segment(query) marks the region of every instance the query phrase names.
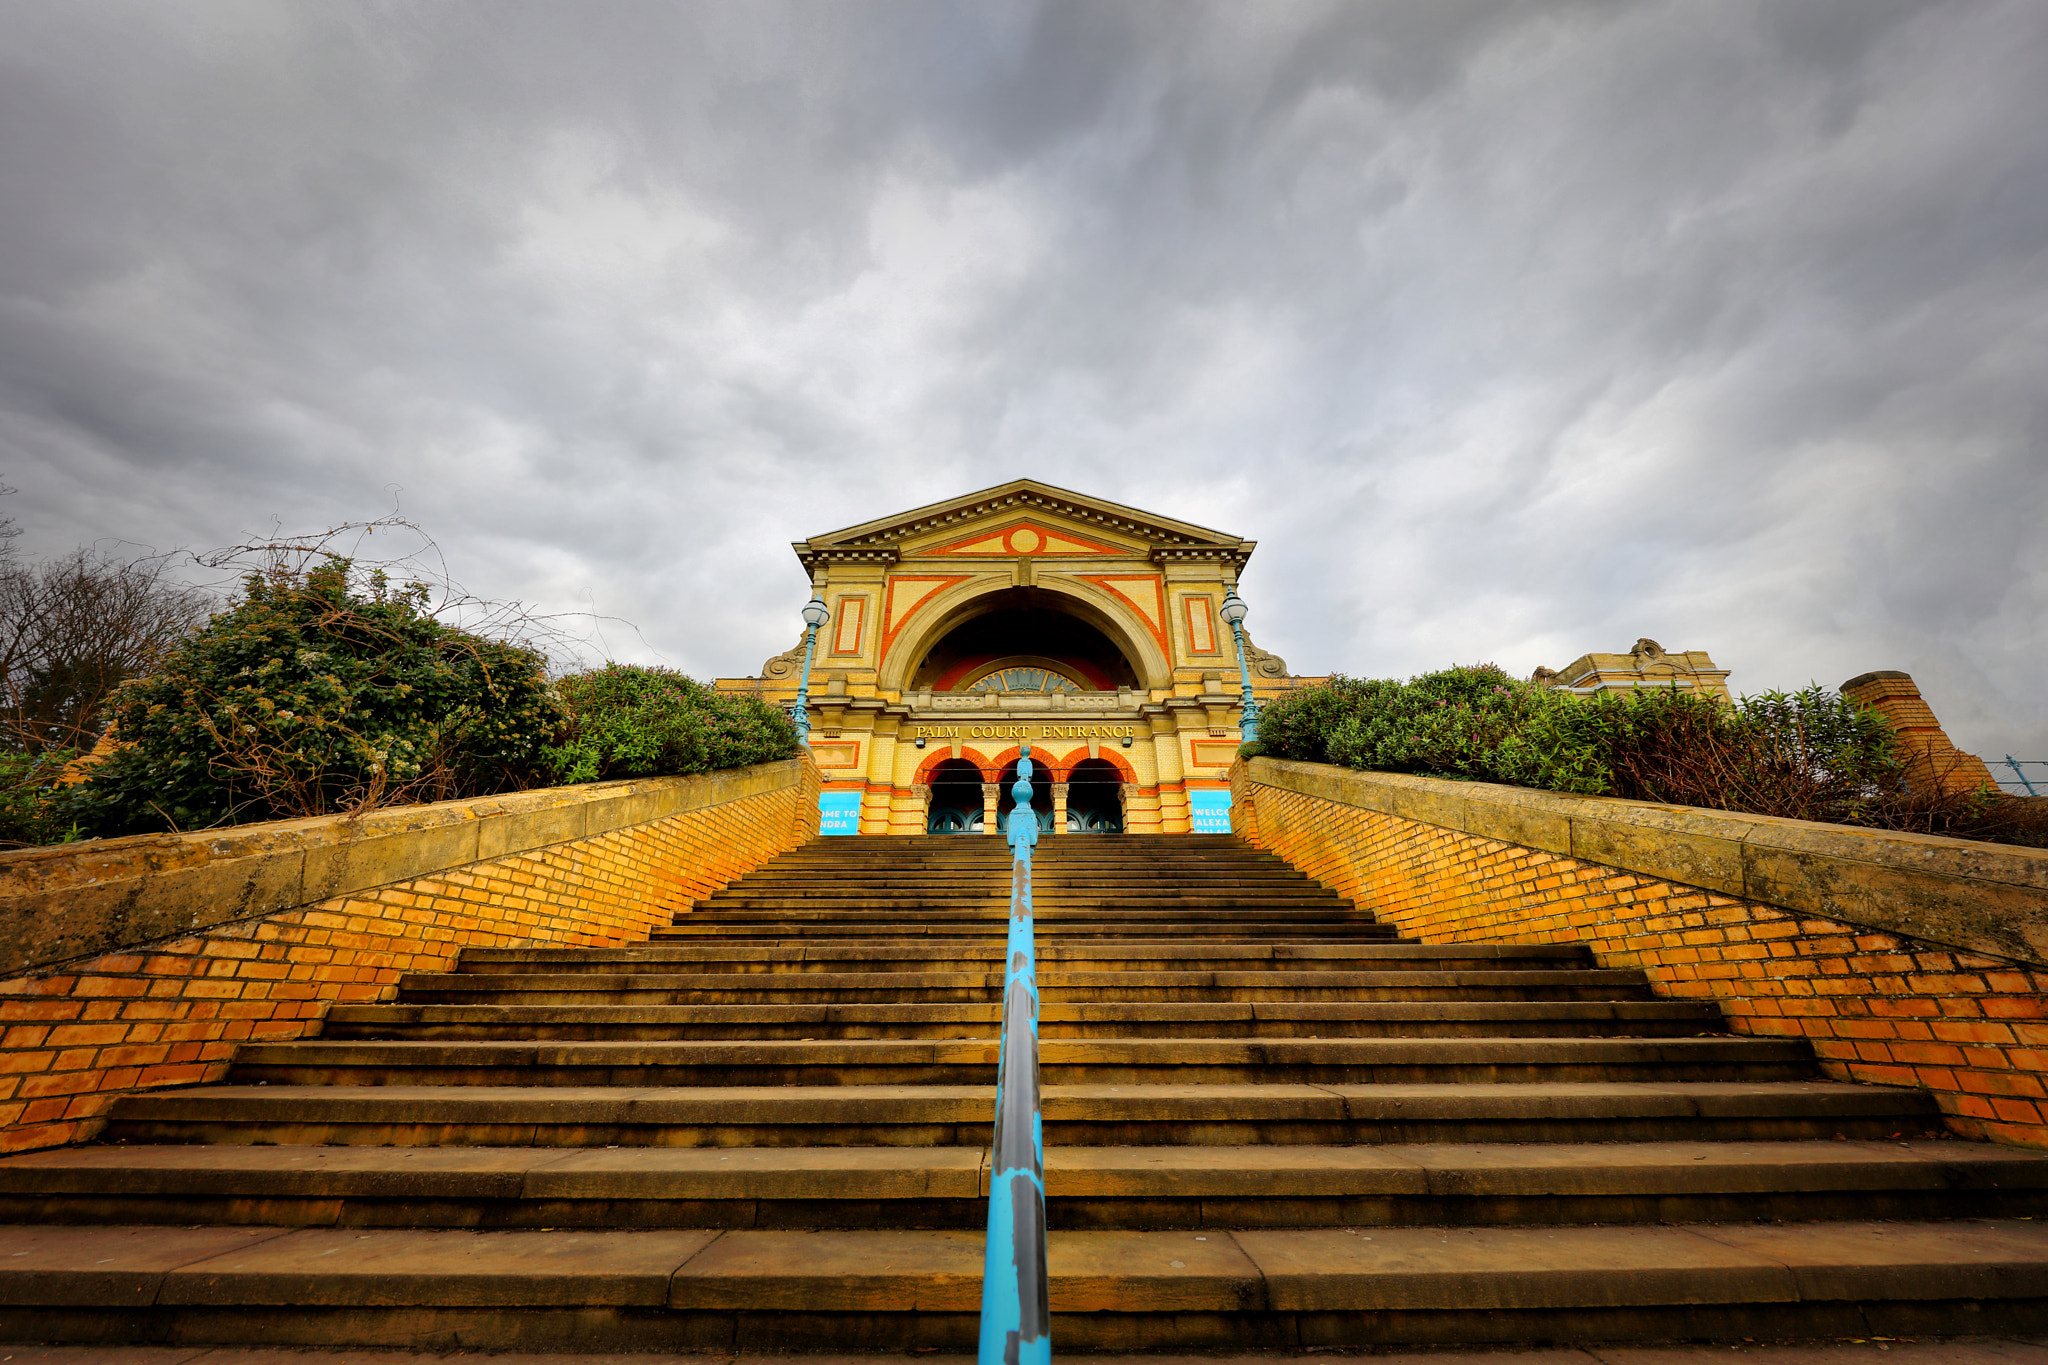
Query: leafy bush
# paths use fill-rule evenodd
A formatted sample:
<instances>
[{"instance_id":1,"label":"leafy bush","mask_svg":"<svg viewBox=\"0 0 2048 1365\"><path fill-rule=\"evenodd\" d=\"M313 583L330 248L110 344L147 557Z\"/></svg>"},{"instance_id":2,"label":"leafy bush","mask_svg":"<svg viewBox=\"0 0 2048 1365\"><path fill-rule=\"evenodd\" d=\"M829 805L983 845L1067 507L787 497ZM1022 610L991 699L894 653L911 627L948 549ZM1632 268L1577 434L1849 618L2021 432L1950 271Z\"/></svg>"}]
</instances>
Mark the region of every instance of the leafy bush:
<instances>
[{"instance_id":1,"label":"leafy bush","mask_svg":"<svg viewBox=\"0 0 2048 1365\"><path fill-rule=\"evenodd\" d=\"M1333 678L1329 683L1288 695L1259 715L1260 750L1274 756L1378 770L1442 774L1511 782L1524 780L1532 762L1520 736L1534 712L1546 704L1546 694L1491 664L1474 664L1423 675L1409 681Z\"/></svg>"},{"instance_id":2,"label":"leafy bush","mask_svg":"<svg viewBox=\"0 0 2048 1365\"><path fill-rule=\"evenodd\" d=\"M1584 697L1517 681L1485 664L1443 670L1403 682L1343 678L1291 695L1262 715L1260 752L1374 770L1457 776L1557 790L1818 821L2036 843L2040 820L1990 791L1914 791L1894 733L1880 715L1820 686L1743 698L1732 706L1682 688L1643 688Z\"/></svg>"},{"instance_id":3,"label":"leafy bush","mask_svg":"<svg viewBox=\"0 0 2048 1365\"><path fill-rule=\"evenodd\" d=\"M562 737L545 749L545 758L555 781L570 783L664 774L683 774L748 765L792 756L798 749L797 731L789 715L755 697L726 695L681 674L661 668L608 664L604 668L562 678L555 688L569 716Z\"/></svg>"},{"instance_id":4,"label":"leafy bush","mask_svg":"<svg viewBox=\"0 0 2048 1365\"><path fill-rule=\"evenodd\" d=\"M1276 757L1309 762L1331 762L1326 741L1337 726L1356 711L1373 706L1388 691L1402 685L1384 680L1352 679L1340 674L1317 686L1293 691L1262 708L1257 717L1259 740L1247 747L1248 753L1262 753Z\"/></svg>"},{"instance_id":5,"label":"leafy bush","mask_svg":"<svg viewBox=\"0 0 2048 1365\"><path fill-rule=\"evenodd\" d=\"M1544 699L1538 689L1512 678L1493 664L1474 664L1431 673L1381 690L1368 705L1354 708L1330 734L1327 744L1333 761L1353 767L1449 775L1505 782L1520 781L1527 768L1526 752L1518 737Z\"/></svg>"},{"instance_id":6,"label":"leafy bush","mask_svg":"<svg viewBox=\"0 0 2048 1365\"><path fill-rule=\"evenodd\" d=\"M122 684L108 706L124 747L54 802L55 817L95 835L113 835L350 811L403 801L437 800L531 785L540 773L541 750L563 720L538 651L466 632L432 618L422 584L394 588L382 574L357 575L348 559L328 555L302 571L279 566L247 576L241 600L159 656L155 675Z\"/></svg>"},{"instance_id":7,"label":"leafy bush","mask_svg":"<svg viewBox=\"0 0 2048 1365\"><path fill-rule=\"evenodd\" d=\"M71 834L70 828L57 819L53 801L63 790L58 781L68 762L77 756L75 751L57 749L38 753L0 752L0 848L17 847L62 842Z\"/></svg>"},{"instance_id":8,"label":"leafy bush","mask_svg":"<svg viewBox=\"0 0 2048 1365\"><path fill-rule=\"evenodd\" d=\"M1607 692L1542 710L1527 734L1540 784L1551 788L1838 823L1891 824L1910 797L1894 733L1880 715L1816 685L1794 693L1774 692L1743 698L1734 707L1679 689L1639 689L1627 694Z\"/></svg>"}]
</instances>

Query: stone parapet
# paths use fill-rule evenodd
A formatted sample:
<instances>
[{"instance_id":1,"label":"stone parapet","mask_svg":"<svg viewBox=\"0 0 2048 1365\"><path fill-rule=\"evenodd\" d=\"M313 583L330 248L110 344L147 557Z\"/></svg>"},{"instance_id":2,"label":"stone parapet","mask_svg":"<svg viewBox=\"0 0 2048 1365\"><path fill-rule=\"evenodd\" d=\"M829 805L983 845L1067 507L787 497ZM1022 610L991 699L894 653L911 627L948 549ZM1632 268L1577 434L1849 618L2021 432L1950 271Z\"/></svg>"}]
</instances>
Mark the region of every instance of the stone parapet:
<instances>
[{"instance_id":1,"label":"stone parapet","mask_svg":"<svg viewBox=\"0 0 2048 1365\"><path fill-rule=\"evenodd\" d=\"M315 1032L330 1003L389 1000L403 973L449 971L466 947L611 946L645 941L650 931L772 856L817 836L818 769L807 757L725 772L574 787L320 819L266 823L206 834L134 837L0 855L0 917L13 980L0 981L0 1152L89 1139L115 1095L221 1079L239 1042L291 1040Z\"/></svg>"},{"instance_id":2,"label":"stone parapet","mask_svg":"<svg viewBox=\"0 0 2048 1365\"><path fill-rule=\"evenodd\" d=\"M1422 942L1586 943L1604 965L1641 968L1664 995L1715 1000L1738 1032L1808 1038L1831 1076L1925 1087L1934 1092L1952 1126L1968 1135L2048 1147L2048 851L1258 758L1232 770L1237 830Z\"/></svg>"},{"instance_id":3,"label":"stone parapet","mask_svg":"<svg viewBox=\"0 0 2048 1365\"><path fill-rule=\"evenodd\" d=\"M331 816L268 822L187 834L144 835L0 853L0 975L11 975L114 949L205 929L469 864L583 839L801 784L805 759L689 776L618 781L376 810L359 817Z\"/></svg>"}]
</instances>

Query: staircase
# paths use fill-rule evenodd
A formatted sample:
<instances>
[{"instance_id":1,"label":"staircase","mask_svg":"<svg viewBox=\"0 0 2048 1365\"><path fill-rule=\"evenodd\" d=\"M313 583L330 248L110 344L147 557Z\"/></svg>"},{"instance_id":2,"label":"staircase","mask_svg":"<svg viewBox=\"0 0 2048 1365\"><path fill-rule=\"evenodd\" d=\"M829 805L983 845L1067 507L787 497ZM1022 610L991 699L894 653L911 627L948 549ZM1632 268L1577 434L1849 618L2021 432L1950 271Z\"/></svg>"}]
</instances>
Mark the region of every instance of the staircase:
<instances>
[{"instance_id":1,"label":"staircase","mask_svg":"<svg viewBox=\"0 0 2048 1365\"><path fill-rule=\"evenodd\" d=\"M1073 837L1040 846L1036 893L1055 1350L1141 1350L1690 1337L1869 1336L2048 1330L2048 1192L2048 1155L1942 1139L1933 1105L1919 1092L1822 1081L1802 1043L1725 1035L1712 1005L1654 999L1639 972L1600 969L1577 947L1408 943L1288 866L1229 837ZM642 948L470 951L454 973L408 975L396 1004L334 1007L318 1040L244 1045L227 1084L124 1098L99 1144L0 1160L0 1286L0 1340L326 1344L568 1351L968 1347L975 1338L1009 859L994 838L828 839L785 854L676 919Z\"/></svg>"}]
</instances>

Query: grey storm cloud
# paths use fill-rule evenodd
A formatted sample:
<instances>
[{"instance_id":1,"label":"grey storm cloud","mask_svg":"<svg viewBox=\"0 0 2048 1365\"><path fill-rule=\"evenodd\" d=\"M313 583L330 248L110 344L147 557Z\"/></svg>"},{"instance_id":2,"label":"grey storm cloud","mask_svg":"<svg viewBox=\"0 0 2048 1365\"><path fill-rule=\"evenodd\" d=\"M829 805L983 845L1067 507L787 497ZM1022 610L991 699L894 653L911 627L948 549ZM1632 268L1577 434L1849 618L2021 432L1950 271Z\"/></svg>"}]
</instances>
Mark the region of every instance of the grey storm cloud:
<instances>
[{"instance_id":1,"label":"grey storm cloud","mask_svg":"<svg viewBox=\"0 0 2048 1365\"><path fill-rule=\"evenodd\" d=\"M1242 3L304 3L0 0L0 467L32 551L103 540L200 547L375 515L397 497L474 591L622 618L594 647L710 675L748 673L794 638L805 585L788 541L1026 474L1261 540L1246 586L1258 637L1299 671L1395 675L1486 657L1520 672L1647 636L1712 653L1749 691L1903 667L1967 746L2047 758L2048 456L2042 397L2048 359L2048 10L2030 0Z\"/></svg>"}]
</instances>

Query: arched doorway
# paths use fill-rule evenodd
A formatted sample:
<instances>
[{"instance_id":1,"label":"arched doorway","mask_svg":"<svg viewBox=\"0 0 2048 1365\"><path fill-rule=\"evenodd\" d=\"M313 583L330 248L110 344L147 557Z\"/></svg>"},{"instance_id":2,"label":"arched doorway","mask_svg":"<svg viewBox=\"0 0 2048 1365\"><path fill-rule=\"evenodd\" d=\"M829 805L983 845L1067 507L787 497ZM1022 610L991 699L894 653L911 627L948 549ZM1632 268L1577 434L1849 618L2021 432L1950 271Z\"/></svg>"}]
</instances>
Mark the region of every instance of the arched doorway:
<instances>
[{"instance_id":1,"label":"arched doorway","mask_svg":"<svg viewBox=\"0 0 2048 1365\"><path fill-rule=\"evenodd\" d=\"M1072 768L1068 781L1067 814L1067 833L1123 833L1125 826L1122 805L1122 775L1108 759L1083 759Z\"/></svg>"},{"instance_id":2,"label":"arched doorway","mask_svg":"<svg viewBox=\"0 0 2048 1365\"><path fill-rule=\"evenodd\" d=\"M1036 815L1041 832L1051 832L1053 817L1053 803L1050 779L1043 763L1035 762L1032 780L1031 807ZM1009 814L1017 805L1011 790L1017 779L1018 764L1014 759L1003 768L1000 781L1000 794L998 807L999 827L1007 831Z\"/></svg>"},{"instance_id":3,"label":"arched doorway","mask_svg":"<svg viewBox=\"0 0 2048 1365\"><path fill-rule=\"evenodd\" d=\"M931 796L926 828L929 834L965 834L982 832L984 821L982 778L978 766L964 759L947 759L935 766L930 775Z\"/></svg>"},{"instance_id":4,"label":"arched doorway","mask_svg":"<svg viewBox=\"0 0 2048 1365\"><path fill-rule=\"evenodd\" d=\"M1107 691L1140 686L1139 672L1124 648L1100 624L1087 618L1085 605L1063 595L1021 588L985 594L955 614L924 649L905 681L908 688L938 692Z\"/></svg>"}]
</instances>

